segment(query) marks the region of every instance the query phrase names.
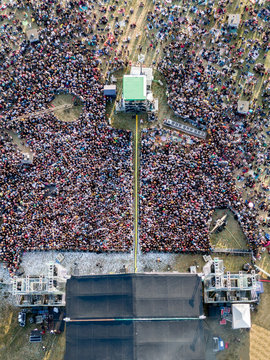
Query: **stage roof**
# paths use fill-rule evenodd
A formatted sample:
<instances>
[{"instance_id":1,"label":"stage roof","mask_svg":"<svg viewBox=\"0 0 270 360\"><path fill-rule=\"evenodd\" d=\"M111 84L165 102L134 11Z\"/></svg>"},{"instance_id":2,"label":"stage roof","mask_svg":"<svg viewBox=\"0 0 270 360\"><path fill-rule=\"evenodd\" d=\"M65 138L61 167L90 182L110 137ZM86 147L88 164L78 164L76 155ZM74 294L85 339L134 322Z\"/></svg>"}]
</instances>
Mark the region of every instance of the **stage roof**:
<instances>
[{"instance_id":1,"label":"stage roof","mask_svg":"<svg viewBox=\"0 0 270 360\"><path fill-rule=\"evenodd\" d=\"M71 318L67 323L65 360L89 360L93 359L112 360L138 360L150 359L161 360L176 360L181 353L181 359L204 359L204 344L202 320L198 317L203 314L202 295L202 283L197 274L135 274L101 275L73 277L67 281L67 318Z\"/></svg>"},{"instance_id":2,"label":"stage roof","mask_svg":"<svg viewBox=\"0 0 270 360\"><path fill-rule=\"evenodd\" d=\"M181 321L131 321L75 322L67 323L66 338L66 347L65 360L160 360L173 360L177 359L186 360L204 360L205 358L203 325L202 320L183 320Z\"/></svg>"},{"instance_id":3,"label":"stage roof","mask_svg":"<svg viewBox=\"0 0 270 360\"><path fill-rule=\"evenodd\" d=\"M181 274L163 273L161 274L129 274L107 275L98 275L73 277L67 281L67 316L73 319L87 319L126 317L130 318L139 317L174 317L186 318L198 317L203 313L202 296L202 285L200 276L191 274Z\"/></svg>"},{"instance_id":4,"label":"stage roof","mask_svg":"<svg viewBox=\"0 0 270 360\"><path fill-rule=\"evenodd\" d=\"M123 80L123 99L129 101L133 100L134 101L141 101L146 99L146 76L144 75L124 75Z\"/></svg>"}]
</instances>

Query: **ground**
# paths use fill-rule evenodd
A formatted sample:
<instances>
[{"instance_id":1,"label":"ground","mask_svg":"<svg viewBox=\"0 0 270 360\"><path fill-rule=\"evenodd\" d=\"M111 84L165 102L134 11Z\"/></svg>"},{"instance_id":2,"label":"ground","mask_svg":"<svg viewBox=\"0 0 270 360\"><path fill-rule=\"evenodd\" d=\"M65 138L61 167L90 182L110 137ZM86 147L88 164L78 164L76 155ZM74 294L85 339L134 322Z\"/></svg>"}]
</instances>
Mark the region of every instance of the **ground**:
<instances>
[{"instance_id":1,"label":"ground","mask_svg":"<svg viewBox=\"0 0 270 360\"><path fill-rule=\"evenodd\" d=\"M51 334L49 333L43 337L42 343L32 344L29 343L29 337L30 331L35 329L37 325L30 325L28 322L25 328L19 327L17 319L19 310L7 304L3 303L0 306L0 360L18 360L23 358L29 360L43 359L44 360L58 360L63 359L65 346L65 333L58 335Z\"/></svg>"},{"instance_id":2,"label":"ground","mask_svg":"<svg viewBox=\"0 0 270 360\"><path fill-rule=\"evenodd\" d=\"M256 312L252 313L252 331L232 331L229 324L222 327L214 320L205 320L206 329L208 329L208 336L219 335L229 344L229 348L216 357L221 360L234 359L246 360L251 359L266 359L270 351L268 347L270 331L270 318L268 307L270 300L270 283L264 283L264 292L261 303ZM20 328L17 321L18 309L3 301L0 310L0 360L18 360L23 357L28 360L42 359L47 360L62 360L65 347L65 334L57 335L45 335L42 344L29 344L28 339L30 331L34 326L29 324L24 328ZM129 45L130 53L129 60L136 64L138 57L138 43L143 45L142 53L145 53L145 66L154 66L153 94L159 101L158 123L152 126L161 125L164 118L175 119L174 113L167 104L166 89L166 83L164 77L155 69L162 52L151 50L147 52L149 41L144 30L147 12L154 6L152 1L147 1L143 8L138 7L139 0L131 0L126 7L126 13L130 7L135 8L134 14L130 17L130 23L136 22L137 27L134 31L128 26L119 43L119 47L126 36L132 37ZM148 261L141 259L140 269L146 271L176 271L185 272L189 270L189 266L194 265L198 266L198 273L202 270L204 263L201 255L179 255L171 257L153 254ZM234 218L231 212L227 211L228 215L228 224L225 230L218 234L213 234L211 238L212 245L219 248L246 248L246 242L242 231L238 223ZM135 120L131 115L115 114L114 109L114 103L108 103L106 114L112 126L119 128L128 129L135 133ZM225 267L232 272L241 270L243 264L250 261L249 257L230 256L218 256L224 259ZM70 109L55 111L57 118L61 121L74 121L79 117L82 106L78 105ZM244 20L249 16L244 11L244 5L249 3L249 0L244 0L239 4L239 0L234 0L228 9L227 13L241 13ZM56 96L52 103L54 107L65 104L74 104L73 95L61 94ZM256 100L261 104L261 90L265 77L261 77L253 87L251 100ZM257 264L270 273L270 256L265 252ZM128 67L113 74L117 79L118 97L121 93L122 79L124 73L129 73ZM256 62L264 62L266 67L270 68L270 52L265 60L261 53ZM104 58L101 65L102 75L106 76L108 61ZM15 138L17 134L13 134L16 142L23 151L28 152L21 139ZM213 221L224 214L224 210L218 210L213 217ZM143 121L140 127L150 126L146 123L145 115L139 116ZM236 78L244 86L244 81L236 71ZM20 19L24 18L23 12L17 12L16 17ZM255 38L259 35L254 32L246 36L250 38ZM236 42L244 35L241 29ZM119 0L119 6L124 6L124 0ZM244 57L249 50L244 46ZM111 262L104 260L107 265L114 266ZM130 258L121 263L130 263ZM216 25L212 23L207 26L212 27ZM264 181L269 182L264 175ZM159 80L164 84L160 86ZM196 51L200 52L200 46ZM45 351L41 349L45 345ZM214 355L210 353L209 358Z\"/></svg>"},{"instance_id":3,"label":"ground","mask_svg":"<svg viewBox=\"0 0 270 360\"><path fill-rule=\"evenodd\" d=\"M238 222L234 218L234 214L230 210L220 209L215 211L210 229L214 226L215 220L221 218L225 215L228 215L226 220L228 223L224 230L220 233L212 233L211 240L212 245L217 248L227 248L227 249L231 247L237 249L248 249L246 240L243 232Z\"/></svg>"},{"instance_id":4,"label":"ground","mask_svg":"<svg viewBox=\"0 0 270 360\"><path fill-rule=\"evenodd\" d=\"M51 107L57 109L57 107L59 107L63 105L72 105L72 108L70 108L62 110L55 110L53 111L55 115L59 120L69 122L77 120L82 110L82 106L78 99L74 96L69 94L58 94L60 95L56 95L55 99L51 102ZM76 104L76 106L74 106L74 101Z\"/></svg>"}]
</instances>

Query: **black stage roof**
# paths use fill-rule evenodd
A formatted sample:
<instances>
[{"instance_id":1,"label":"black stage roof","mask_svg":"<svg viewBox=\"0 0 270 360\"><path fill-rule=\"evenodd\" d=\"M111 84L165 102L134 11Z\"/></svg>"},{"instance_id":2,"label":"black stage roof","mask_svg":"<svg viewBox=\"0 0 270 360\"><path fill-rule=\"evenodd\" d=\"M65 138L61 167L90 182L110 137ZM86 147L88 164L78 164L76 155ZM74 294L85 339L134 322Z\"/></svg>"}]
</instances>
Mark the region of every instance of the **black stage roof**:
<instances>
[{"instance_id":1,"label":"black stage roof","mask_svg":"<svg viewBox=\"0 0 270 360\"><path fill-rule=\"evenodd\" d=\"M101 275L73 277L67 281L67 317L71 319L67 323L65 360L153 360L173 360L180 359L199 360L204 359L204 338L202 322L198 317L203 314L202 297L202 286L201 279L195 274L172 274L162 273L160 274L135 274Z\"/></svg>"}]
</instances>

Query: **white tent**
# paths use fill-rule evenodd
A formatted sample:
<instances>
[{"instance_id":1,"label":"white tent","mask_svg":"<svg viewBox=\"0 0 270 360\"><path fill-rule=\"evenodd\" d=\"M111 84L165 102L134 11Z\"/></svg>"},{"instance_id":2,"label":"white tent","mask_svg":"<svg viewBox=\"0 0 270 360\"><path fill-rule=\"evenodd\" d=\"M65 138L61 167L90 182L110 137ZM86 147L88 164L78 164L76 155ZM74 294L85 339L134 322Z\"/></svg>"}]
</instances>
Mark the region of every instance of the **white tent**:
<instances>
[{"instance_id":1,"label":"white tent","mask_svg":"<svg viewBox=\"0 0 270 360\"><path fill-rule=\"evenodd\" d=\"M246 328L250 328L251 326L250 307L250 305L248 304L233 304L232 307L232 327L233 329Z\"/></svg>"}]
</instances>

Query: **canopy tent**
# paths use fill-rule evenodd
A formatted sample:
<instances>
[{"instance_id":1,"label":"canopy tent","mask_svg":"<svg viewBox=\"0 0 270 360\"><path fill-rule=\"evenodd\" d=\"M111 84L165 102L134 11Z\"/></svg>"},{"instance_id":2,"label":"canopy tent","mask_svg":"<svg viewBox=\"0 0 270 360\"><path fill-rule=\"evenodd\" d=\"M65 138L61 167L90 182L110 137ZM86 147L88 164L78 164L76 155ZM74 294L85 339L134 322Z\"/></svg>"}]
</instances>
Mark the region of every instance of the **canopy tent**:
<instances>
[{"instance_id":1,"label":"canopy tent","mask_svg":"<svg viewBox=\"0 0 270 360\"><path fill-rule=\"evenodd\" d=\"M104 85L104 89L103 90L104 96L116 97L116 85L112 84L108 85Z\"/></svg>"},{"instance_id":2,"label":"canopy tent","mask_svg":"<svg viewBox=\"0 0 270 360\"><path fill-rule=\"evenodd\" d=\"M235 329L246 328L250 328L251 326L250 307L250 305L248 304L233 304L232 307L232 328Z\"/></svg>"}]
</instances>

